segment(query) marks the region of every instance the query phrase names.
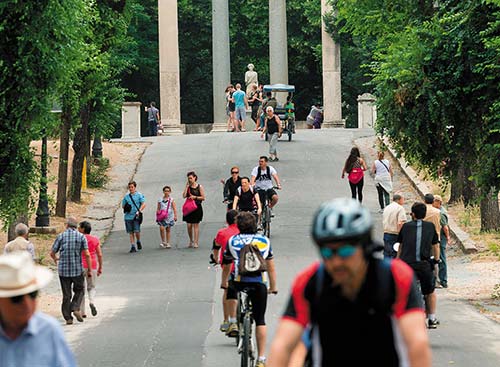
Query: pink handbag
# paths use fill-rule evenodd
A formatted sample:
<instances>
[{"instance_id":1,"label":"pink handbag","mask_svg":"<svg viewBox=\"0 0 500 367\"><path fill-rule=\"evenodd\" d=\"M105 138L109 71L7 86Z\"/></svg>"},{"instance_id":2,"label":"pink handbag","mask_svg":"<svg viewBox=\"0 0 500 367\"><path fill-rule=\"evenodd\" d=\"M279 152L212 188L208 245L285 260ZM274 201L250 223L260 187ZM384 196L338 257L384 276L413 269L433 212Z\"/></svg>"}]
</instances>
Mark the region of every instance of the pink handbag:
<instances>
[{"instance_id":1,"label":"pink handbag","mask_svg":"<svg viewBox=\"0 0 500 367\"><path fill-rule=\"evenodd\" d=\"M186 216L193 212L198 208L196 203L194 199L189 198L190 194L190 191L188 187L187 197L188 196L185 201L182 208L183 216Z\"/></svg>"},{"instance_id":2,"label":"pink handbag","mask_svg":"<svg viewBox=\"0 0 500 367\"><path fill-rule=\"evenodd\" d=\"M167 204L167 208L156 212L156 221L159 222L166 220L168 217L168 213L170 205L171 199L169 199Z\"/></svg>"}]
</instances>

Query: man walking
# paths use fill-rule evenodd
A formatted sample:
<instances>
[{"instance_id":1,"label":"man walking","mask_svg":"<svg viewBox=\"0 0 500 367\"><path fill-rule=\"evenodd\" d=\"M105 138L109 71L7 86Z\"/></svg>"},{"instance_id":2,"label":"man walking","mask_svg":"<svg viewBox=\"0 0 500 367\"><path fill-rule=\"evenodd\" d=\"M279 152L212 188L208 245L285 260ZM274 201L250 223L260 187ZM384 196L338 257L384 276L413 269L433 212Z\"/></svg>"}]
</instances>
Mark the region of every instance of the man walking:
<instances>
[{"instance_id":1,"label":"man walking","mask_svg":"<svg viewBox=\"0 0 500 367\"><path fill-rule=\"evenodd\" d=\"M6 254L17 251L26 251L31 254L33 260L35 258L35 254L34 245L28 239L29 228L26 224L22 223L18 223L15 227L15 233L17 237L13 240L7 243L4 249L4 253Z\"/></svg>"},{"instance_id":2,"label":"man walking","mask_svg":"<svg viewBox=\"0 0 500 367\"><path fill-rule=\"evenodd\" d=\"M446 247L450 240L450 235L448 221L448 215L447 211L442 204L442 198L438 195L434 195L434 201L433 206L440 210L440 223L441 227L440 240L440 261L438 265L439 269L438 272L438 276L440 285L444 288L448 288L447 279L447 274L446 251Z\"/></svg>"},{"instance_id":3,"label":"man walking","mask_svg":"<svg viewBox=\"0 0 500 367\"><path fill-rule=\"evenodd\" d=\"M384 258L395 258L397 254L393 247L397 240L398 235L401 228L407 219L404 207L403 208L404 199L403 195L399 193L395 193L393 196L393 202L384 208L383 215L383 227L384 233L383 237L384 243Z\"/></svg>"},{"instance_id":4,"label":"man walking","mask_svg":"<svg viewBox=\"0 0 500 367\"><path fill-rule=\"evenodd\" d=\"M237 83L236 86L236 90L233 94L234 104L235 102L236 123L237 127L236 130L245 131L245 124L246 110L248 107L248 102L246 94L241 89L241 84Z\"/></svg>"},{"instance_id":5,"label":"man walking","mask_svg":"<svg viewBox=\"0 0 500 367\"><path fill-rule=\"evenodd\" d=\"M424 296L429 329L435 329L439 323L436 317L436 311L437 303L435 291L435 278L433 268L440 258L438 242L439 244L438 236L432 223L423 220L426 216L426 205L420 202L415 202L411 209L412 221L403 225L398 236L398 241L400 244L398 251L398 257L409 265L414 271L417 278L420 282L421 291Z\"/></svg>"},{"instance_id":6,"label":"man walking","mask_svg":"<svg viewBox=\"0 0 500 367\"><path fill-rule=\"evenodd\" d=\"M441 231L441 211L433 206L434 202L434 195L430 193L427 194L425 194L424 198L425 204L427 209L425 218L422 220L429 222L431 222L434 226L439 239Z\"/></svg>"},{"instance_id":7,"label":"man walking","mask_svg":"<svg viewBox=\"0 0 500 367\"><path fill-rule=\"evenodd\" d=\"M148 116L148 124L151 136L157 136L158 134L158 125L160 121L160 118L159 111L156 107L155 102L150 102L150 106L147 110Z\"/></svg>"},{"instance_id":8,"label":"man walking","mask_svg":"<svg viewBox=\"0 0 500 367\"><path fill-rule=\"evenodd\" d=\"M122 201L122 207L124 211L124 216L126 232L129 234L130 242L130 253L134 253L138 250L142 250L142 246L140 232L141 231L140 227L142 223L142 214L146 205L144 195L136 190L137 183L135 181L131 181L128 185L129 194L124 197Z\"/></svg>"},{"instance_id":9,"label":"man walking","mask_svg":"<svg viewBox=\"0 0 500 367\"><path fill-rule=\"evenodd\" d=\"M90 267L91 261L87 241L84 235L77 231L78 222L75 217L71 216L67 218L66 230L57 237L53 245L50 255L57 265L63 296L61 311L67 324L73 324L72 312L79 322L83 322L80 306L84 295L84 279L82 261L82 254L83 254L89 267L87 272L91 275L91 271Z\"/></svg>"},{"instance_id":10,"label":"man walking","mask_svg":"<svg viewBox=\"0 0 500 367\"><path fill-rule=\"evenodd\" d=\"M48 285L52 277L52 272L44 267L36 266L28 253L24 252L11 253L0 257L0 366L7 367L47 366L76 367L76 361L66 341L61 327L55 319L40 312L36 312L36 308L38 291Z\"/></svg>"}]
</instances>

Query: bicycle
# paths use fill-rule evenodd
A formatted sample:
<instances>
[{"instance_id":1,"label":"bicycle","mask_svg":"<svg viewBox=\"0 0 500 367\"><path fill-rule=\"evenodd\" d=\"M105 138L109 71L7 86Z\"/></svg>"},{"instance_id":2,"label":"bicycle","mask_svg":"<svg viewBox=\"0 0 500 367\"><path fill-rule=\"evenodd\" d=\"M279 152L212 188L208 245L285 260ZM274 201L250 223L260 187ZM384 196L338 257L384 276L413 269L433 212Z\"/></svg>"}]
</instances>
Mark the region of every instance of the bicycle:
<instances>
[{"instance_id":1,"label":"bicycle","mask_svg":"<svg viewBox=\"0 0 500 367\"><path fill-rule=\"evenodd\" d=\"M263 235L268 237L269 239L271 235L271 218L273 217L271 208L269 207L268 203L267 194L266 190L258 190L260 196L265 198L263 199L265 199L263 203L262 204L262 215L261 222L263 233ZM273 189L279 189L277 186L273 186ZM262 191L262 195L260 194Z\"/></svg>"},{"instance_id":2,"label":"bicycle","mask_svg":"<svg viewBox=\"0 0 500 367\"><path fill-rule=\"evenodd\" d=\"M249 295L248 294L249 288L244 288L238 292L238 296L237 319L239 332L236 338L236 343L239 355L241 353L241 367L254 367L256 360L256 346L253 338L252 331L253 318L252 315L252 307Z\"/></svg>"}]
</instances>

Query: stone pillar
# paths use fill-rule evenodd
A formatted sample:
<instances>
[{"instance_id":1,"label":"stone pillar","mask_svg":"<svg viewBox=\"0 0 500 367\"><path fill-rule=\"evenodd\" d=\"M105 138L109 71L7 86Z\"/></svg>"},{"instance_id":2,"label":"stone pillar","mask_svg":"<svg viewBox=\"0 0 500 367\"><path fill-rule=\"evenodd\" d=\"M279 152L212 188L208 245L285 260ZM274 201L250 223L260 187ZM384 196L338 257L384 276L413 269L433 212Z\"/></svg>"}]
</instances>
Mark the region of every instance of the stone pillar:
<instances>
[{"instance_id":1,"label":"stone pillar","mask_svg":"<svg viewBox=\"0 0 500 367\"><path fill-rule=\"evenodd\" d=\"M141 137L141 102L124 102L122 106L122 132L121 139L135 139Z\"/></svg>"},{"instance_id":2,"label":"stone pillar","mask_svg":"<svg viewBox=\"0 0 500 367\"><path fill-rule=\"evenodd\" d=\"M332 8L328 0L321 0L322 28L322 64L323 86L323 101L324 121L322 127L326 128L335 127L345 127L345 122L342 118L341 93L341 68L340 45L333 40L329 33L326 32L323 16L323 14L331 12Z\"/></svg>"},{"instance_id":3,"label":"stone pillar","mask_svg":"<svg viewBox=\"0 0 500 367\"><path fill-rule=\"evenodd\" d=\"M357 97L358 105L358 128L362 129L363 128L374 128L376 121L376 98L372 95L368 93L365 93Z\"/></svg>"},{"instance_id":4,"label":"stone pillar","mask_svg":"<svg viewBox=\"0 0 500 367\"><path fill-rule=\"evenodd\" d=\"M229 11L228 0L212 0L212 35L213 57L213 123L212 132L217 132L226 131L227 127L227 123L225 89L230 82L230 48L229 25Z\"/></svg>"},{"instance_id":5,"label":"stone pillar","mask_svg":"<svg viewBox=\"0 0 500 367\"><path fill-rule=\"evenodd\" d=\"M287 30L286 7L286 0L269 0L269 35L270 69L270 83L275 84L279 83L288 84L288 68L287 45ZM280 103L286 102L286 93L278 93L277 98Z\"/></svg>"},{"instance_id":6,"label":"stone pillar","mask_svg":"<svg viewBox=\"0 0 500 367\"><path fill-rule=\"evenodd\" d=\"M179 60L178 37L177 0L158 0L159 47L160 94L160 115L165 134L170 135L175 135L182 134L180 115L180 75Z\"/></svg>"}]
</instances>

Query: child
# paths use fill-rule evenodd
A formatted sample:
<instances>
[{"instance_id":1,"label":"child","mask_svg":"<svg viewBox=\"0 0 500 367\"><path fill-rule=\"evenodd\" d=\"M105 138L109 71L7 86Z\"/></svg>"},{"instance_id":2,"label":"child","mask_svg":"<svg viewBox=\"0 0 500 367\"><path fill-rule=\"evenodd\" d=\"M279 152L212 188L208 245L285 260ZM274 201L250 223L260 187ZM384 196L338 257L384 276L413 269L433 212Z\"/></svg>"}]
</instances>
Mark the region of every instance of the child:
<instances>
[{"instance_id":1,"label":"child","mask_svg":"<svg viewBox=\"0 0 500 367\"><path fill-rule=\"evenodd\" d=\"M163 192L164 196L158 200L157 211L157 223L160 227L161 244L160 245L161 248L171 248L170 241L170 230L177 220L177 210L175 202L170 196L171 190L170 186L163 186ZM164 214L167 213L166 217L158 221L160 215Z\"/></svg>"}]
</instances>

